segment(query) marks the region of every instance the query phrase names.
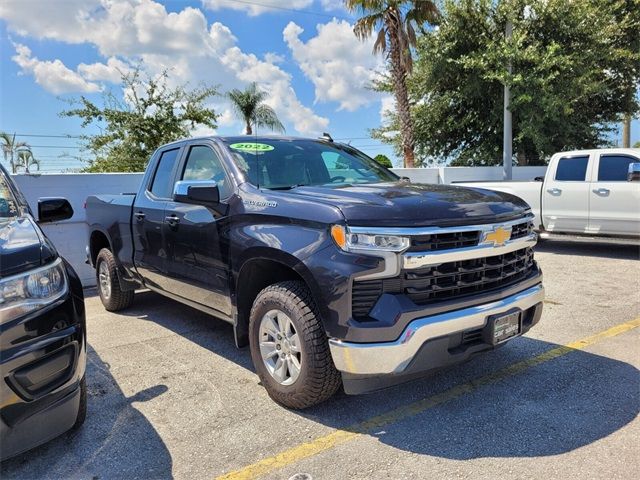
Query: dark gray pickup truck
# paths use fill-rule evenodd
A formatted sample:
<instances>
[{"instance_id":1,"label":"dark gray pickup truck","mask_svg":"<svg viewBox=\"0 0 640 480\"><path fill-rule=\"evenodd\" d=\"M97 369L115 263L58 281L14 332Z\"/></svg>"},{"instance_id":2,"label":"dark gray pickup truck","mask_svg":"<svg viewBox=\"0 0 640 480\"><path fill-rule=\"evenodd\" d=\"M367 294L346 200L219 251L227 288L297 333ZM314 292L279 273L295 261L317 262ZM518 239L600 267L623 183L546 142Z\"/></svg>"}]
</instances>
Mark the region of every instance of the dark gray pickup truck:
<instances>
[{"instance_id":1,"label":"dark gray pickup truck","mask_svg":"<svg viewBox=\"0 0 640 480\"><path fill-rule=\"evenodd\" d=\"M473 188L410 184L354 148L325 139L305 139L281 137L214 137L184 140L164 146L154 152L137 194L89 196L87 203L89 261L95 267L102 302L109 311L129 307L137 288L145 287L233 324L237 346L249 344L256 371L271 397L287 407L304 408L328 399L342 385L347 393L361 393L386 387L443 367L468 360L474 354L491 349L526 332L540 320L544 293L541 273L532 255L536 238L528 205L513 195Z\"/></svg>"}]
</instances>

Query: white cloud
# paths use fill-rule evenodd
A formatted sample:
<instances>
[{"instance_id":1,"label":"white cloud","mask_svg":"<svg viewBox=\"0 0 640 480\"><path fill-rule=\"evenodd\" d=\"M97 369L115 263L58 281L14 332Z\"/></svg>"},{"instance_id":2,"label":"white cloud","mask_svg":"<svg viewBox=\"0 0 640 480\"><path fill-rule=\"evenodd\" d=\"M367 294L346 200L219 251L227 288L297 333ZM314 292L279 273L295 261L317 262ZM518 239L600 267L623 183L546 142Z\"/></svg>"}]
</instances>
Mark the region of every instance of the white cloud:
<instances>
[{"instance_id":1,"label":"white cloud","mask_svg":"<svg viewBox=\"0 0 640 480\"><path fill-rule=\"evenodd\" d=\"M290 0L283 4L282 0L202 0L203 6L208 9L212 10L229 9L245 11L252 16L256 16L266 12L276 12L280 9L302 9L311 5L314 0Z\"/></svg>"},{"instance_id":2,"label":"white cloud","mask_svg":"<svg viewBox=\"0 0 640 480\"><path fill-rule=\"evenodd\" d=\"M82 93L96 92L100 90L99 85L88 82L80 75L67 67L59 60L49 61L43 61L33 56L30 49L26 45L16 44L16 55L11 58L21 67L23 73L29 73L33 75L36 82L49 92L56 94L61 94L73 92L84 92Z\"/></svg>"},{"instance_id":3,"label":"white cloud","mask_svg":"<svg viewBox=\"0 0 640 480\"><path fill-rule=\"evenodd\" d=\"M302 104L298 99L291 85L291 76L276 65L258 59L255 55L243 53L237 46L228 50L222 58L223 63L236 73L237 77L242 81L248 83L256 81L260 87L269 92L270 96L267 102L279 115L290 122L298 132L303 134L314 135L319 133L328 126L328 119L315 115L312 110Z\"/></svg>"},{"instance_id":4,"label":"white cloud","mask_svg":"<svg viewBox=\"0 0 640 480\"><path fill-rule=\"evenodd\" d=\"M381 123L384 123L387 119L387 113L395 111L395 98L391 95L387 94L381 98L380 103L381 101L380 111L379 111Z\"/></svg>"},{"instance_id":5,"label":"white cloud","mask_svg":"<svg viewBox=\"0 0 640 480\"><path fill-rule=\"evenodd\" d=\"M264 60L269 63L276 64L283 63L285 60L284 56L272 52L268 52L264 54Z\"/></svg>"},{"instance_id":6,"label":"white cloud","mask_svg":"<svg viewBox=\"0 0 640 480\"><path fill-rule=\"evenodd\" d=\"M344 0L321 0L321 4L324 9L328 11L332 11L345 10L345 4Z\"/></svg>"},{"instance_id":7,"label":"white cloud","mask_svg":"<svg viewBox=\"0 0 640 480\"><path fill-rule=\"evenodd\" d=\"M62 2L46 1L38 2L38 15L33 14L33 2L21 0L3 0L0 4L0 17L6 20L11 30L21 35L27 35L41 39L51 39L69 43L93 43L103 56L173 53L182 52L190 48L203 55L210 51L212 40L207 29L207 20L199 9L188 7L179 12L167 12L164 6L152 0L66 0Z\"/></svg>"},{"instance_id":8,"label":"white cloud","mask_svg":"<svg viewBox=\"0 0 640 480\"><path fill-rule=\"evenodd\" d=\"M121 81L122 75L127 73L130 69L128 64L114 57L110 57L106 64L98 62L97 63L89 64L82 63L78 65L77 70L80 75L87 80L94 81L107 81L111 83L118 83Z\"/></svg>"},{"instance_id":9,"label":"white cloud","mask_svg":"<svg viewBox=\"0 0 640 480\"><path fill-rule=\"evenodd\" d=\"M189 7L177 12L167 12L164 6L152 0L67 0L63 2L43 2L34 16L32 3L21 0L1 0L0 5L0 18L5 19L9 30L24 36L51 39L67 43L86 43L95 45L100 53L107 58L106 63L80 64L76 73L58 60L44 62L32 58L30 52L16 55L14 59L25 73L31 73L44 88L55 93L97 91L100 87L92 81L114 81L119 63L141 64L148 74L155 75L169 68L170 80L174 85L188 82L194 85L205 83L218 85L224 91L256 81L270 93L269 102L287 126L302 134L314 135L326 129L329 121L301 103L291 85L291 76L276 64L283 59L274 55L267 55L262 59L242 51L237 45L237 40L229 28L218 22L209 25L201 10ZM40 72L45 68L56 70L57 76L50 78ZM227 106L221 103L220 107L223 111Z\"/></svg>"},{"instance_id":10,"label":"white cloud","mask_svg":"<svg viewBox=\"0 0 640 480\"><path fill-rule=\"evenodd\" d=\"M283 36L294 58L305 75L315 85L315 97L318 102L332 101L339 102L339 108L351 111L355 110L377 99L379 95L367 88L376 76L376 69L382 69L383 59L372 54L373 39L362 42L355 37L351 26L348 22L334 19L328 23L317 25L317 35L305 43L300 39L303 29L294 22L289 22L283 32Z\"/></svg>"}]
</instances>

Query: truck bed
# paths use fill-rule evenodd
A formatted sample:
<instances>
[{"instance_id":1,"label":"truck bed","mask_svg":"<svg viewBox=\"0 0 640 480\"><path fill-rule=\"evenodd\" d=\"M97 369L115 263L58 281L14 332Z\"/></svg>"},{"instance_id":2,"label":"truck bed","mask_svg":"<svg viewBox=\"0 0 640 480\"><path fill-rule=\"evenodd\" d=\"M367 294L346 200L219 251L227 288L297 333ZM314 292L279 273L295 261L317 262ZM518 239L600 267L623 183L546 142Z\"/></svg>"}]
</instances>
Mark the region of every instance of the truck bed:
<instances>
[{"instance_id":1,"label":"truck bed","mask_svg":"<svg viewBox=\"0 0 640 480\"><path fill-rule=\"evenodd\" d=\"M93 196L89 196L86 201L86 215L89 231L102 231L112 242L111 248L114 253L125 265L130 264L132 260L133 244L131 225L132 209L136 194L125 193L117 195L107 194Z\"/></svg>"}]
</instances>

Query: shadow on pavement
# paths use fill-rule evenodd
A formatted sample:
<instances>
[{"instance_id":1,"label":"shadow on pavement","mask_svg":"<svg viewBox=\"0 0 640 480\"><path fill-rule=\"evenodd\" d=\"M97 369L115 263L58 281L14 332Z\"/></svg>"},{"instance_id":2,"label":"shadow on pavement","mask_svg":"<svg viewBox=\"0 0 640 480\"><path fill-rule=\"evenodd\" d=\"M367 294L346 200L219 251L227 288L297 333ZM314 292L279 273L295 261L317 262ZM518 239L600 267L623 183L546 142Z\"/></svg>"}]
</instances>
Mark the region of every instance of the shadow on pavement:
<instances>
[{"instance_id":1,"label":"shadow on pavement","mask_svg":"<svg viewBox=\"0 0 640 480\"><path fill-rule=\"evenodd\" d=\"M640 410L637 394L640 389L640 372L628 363L583 351L575 351L493 384L483 386L471 393L442 404L410 418L383 427L383 432L369 432L381 442L402 450L458 460L487 457L529 457L561 454L590 444L616 432L637 417ZM554 348L559 345L522 336L497 350L474 357L470 362L403 385L369 395L349 396L342 393L322 405L295 414L333 428L346 429L358 422L428 397ZM245 369L253 370L248 349L237 350L234 344L231 325L150 292L144 292L137 295L133 305L126 314L157 323ZM282 415L275 410L282 408L273 403L274 414Z\"/></svg>"},{"instance_id":2,"label":"shadow on pavement","mask_svg":"<svg viewBox=\"0 0 640 480\"><path fill-rule=\"evenodd\" d=\"M597 257L628 260L640 260L640 246L637 242L633 243L613 242L608 242L596 239L576 238L564 239L555 237L541 241L535 246L535 250L539 252L549 253L563 255L573 255L589 257Z\"/></svg>"},{"instance_id":3,"label":"shadow on pavement","mask_svg":"<svg viewBox=\"0 0 640 480\"><path fill-rule=\"evenodd\" d=\"M640 386L639 370L626 363L581 351L576 351L495 384L482 387L474 392L387 427L383 433L371 433L382 443L410 452L458 460L493 457L533 457L557 455L583 447L605 438L624 427L638 416L640 405L636 396ZM550 349L556 345L546 344Z\"/></svg>"},{"instance_id":4,"label":"shadow on pavement","mask_svg":"<svg viewBox=\"0 0 640 480\"><path fill-rule=\"evenodd\" d=\"M167 386L159 384L126 398L110 373L110 366L101 359L89 344L87 363L88 405L87 420L77 432L69 432L37 448L2 463L0 473L1 479L18 478L83 478L95 480L117 478L150 478L159 479L172 478L172 460L169 452L159 435L149 421L135 407L135 403L149 401L163 394L168 390Z\"/></svg>"}]
</instances>

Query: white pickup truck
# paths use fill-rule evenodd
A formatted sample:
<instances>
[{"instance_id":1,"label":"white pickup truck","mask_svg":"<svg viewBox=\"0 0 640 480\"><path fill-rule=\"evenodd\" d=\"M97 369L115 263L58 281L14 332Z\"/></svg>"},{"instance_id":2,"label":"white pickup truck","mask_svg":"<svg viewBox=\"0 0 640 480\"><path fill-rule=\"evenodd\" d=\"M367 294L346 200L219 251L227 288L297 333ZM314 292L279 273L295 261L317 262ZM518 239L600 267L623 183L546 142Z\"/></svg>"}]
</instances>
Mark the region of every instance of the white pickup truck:
<instances>
[{"instance_id":1,"label":"white pickup truck","mask_svg":"<svg viewBox=\"0 0 640 480\"><path fill-rule=\"evenodd\" d=\"M463 185L484 188L513 194L523 199L530 205L535 216L535 224L540 231L563 233L610 236L640 237L640 149L626 149L583 150L557 153L551 159L543 181L508 181L459 183Z\"/></svg>"}]
</instances>

